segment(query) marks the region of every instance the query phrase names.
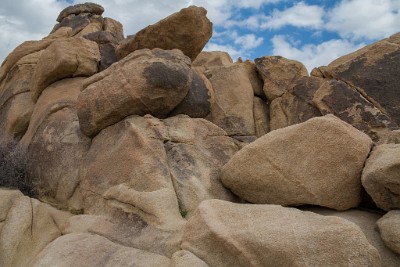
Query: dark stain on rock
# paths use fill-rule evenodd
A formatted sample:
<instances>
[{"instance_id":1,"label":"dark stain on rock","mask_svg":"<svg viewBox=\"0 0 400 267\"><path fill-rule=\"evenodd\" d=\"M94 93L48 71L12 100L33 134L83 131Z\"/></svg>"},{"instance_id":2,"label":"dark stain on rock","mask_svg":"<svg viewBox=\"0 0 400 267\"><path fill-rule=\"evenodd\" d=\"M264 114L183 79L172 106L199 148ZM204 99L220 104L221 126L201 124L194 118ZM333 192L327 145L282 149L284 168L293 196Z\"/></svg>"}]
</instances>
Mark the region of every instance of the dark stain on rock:
<instances>
[{"instance_id":1,"label":"dark stain on rock","mask_svg":"<svg viewBox=\"0 0 400 267\"><path fill-rule=\"evenodd\" d=\"M400 74L400 48L394 52L387 54L372 65L366 65L367 58L359 58L353 61L347 70L336 73L336 78L350 83L364 90L368 96L372 98L381 105L381 106L396 124L400 125L400 86L398 81Z\"/></svg>"},{"instance_id":2,"label":"dark stain on rock","mask_svg":"<svg viewBox=\"0 0 400 267\"><path fill-rule=\"evenodd\" d=\"M186 86L189 80L189 69L182 66L173 65L169 66L164 63L160 62L155 62L150 65L144 69L143 74L149 85L155 87L172 90Z\"/></svg>"}]
</instances>

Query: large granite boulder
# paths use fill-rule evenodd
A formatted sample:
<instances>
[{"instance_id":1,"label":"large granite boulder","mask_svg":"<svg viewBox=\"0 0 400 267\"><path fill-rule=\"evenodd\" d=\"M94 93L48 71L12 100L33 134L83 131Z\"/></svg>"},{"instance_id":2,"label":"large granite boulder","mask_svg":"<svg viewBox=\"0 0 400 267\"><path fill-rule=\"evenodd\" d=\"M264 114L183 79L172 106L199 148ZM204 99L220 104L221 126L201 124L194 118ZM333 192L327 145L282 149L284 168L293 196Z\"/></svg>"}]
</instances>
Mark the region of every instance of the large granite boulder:
<instances>
[{"instance_id":1,"label":"large granite boulder","mask_svg":"<svg viewBox=\"0 0 400 267\"><path fill-rule=\"evenodd\" d=\"M81 13L88 13L98 15L102 15L103 11L104 13L104 8L101 6L97 4L93 3L85 3L83 4L77 4L66 8L61 11L56 20L60 22L65 18L71 15L77 15Z\"/></svg>"},{"instance_id":2,"label":"large granite boulder","mask_svg":"<svg viewBox=\"0 0 400 267\"><path fill-rule=\"evenodd\" d=\"M303 212L293 208L287 208L275 205L264 205L236 204L219 200L210 200L202 202L195 214L191 217L186 225L182 245L183 249L191 252L210 266L346 266L381 266L379 253L369 242L359 227L353 223L337 217L324 216L309 212Z\"/></svg>"},{"instance_id":3,"label":"large granite boulder","mask_svg":"<svg viewBox=\"0 0 400 267\"><path fill-rule=\"evenodd\" d=\"M303 64L299 62L294 60L290 60L280 56L266 56L264 57L255 59L255 63L258 70L264 82L263 90L268 100L272 101L276 98L281 96L288 90L292 87L294 82L301 77L308 76L307 70Z\"/></svg>"},{"instance_id":4,"label":"large granite boulder","mask_svg":"<svg viewBox=\"0 0 400 267\"><path fill-rule=\"evenodd\" d=\"M314 118L303 123L270 132L245 147L233 156L223 168L221 176L222 183L240 197L252 203L265 204L296 205L309 204L323 206L339 210L345 210L357 206L361 199L361 172L372 145L372 140L366 135L350 125L331 115Z\"/></svg>"},{"instance_id":5,"label":"large granite boulder","mask_svg":"<svg viewBox=\"0 0 400 267\"><path fill-rule=\"evenodd\" d=\"M0 189L0 266L32 266L34 260L37 254L41 252L45 247L55 239L61 236L67 220L71 215L66 212L60 211L35 199L25 196L19 191L14 190Z\"/></svg>"},{"instance_id":6,"label":"large granite boulder","mask_svg":"<svg viewBox=\"0 0 400 267\"><path fill-rule=\"evenodd\" d=\"M46 87L55 82L64 78L75 77L86 77L95 74L98 70L98 63L100 60L100 55L98 46L95 42L82 38L70 38L66 39L56 40L43 51L36 65L35 71L32 77L31 84L32 99L36 102L42 92Z\"/></svg>"},{"instance_id":7,"label":"large granite boulder","mask_svg":"<svg viewBox=\"0 0 400 267\"><path fill-rule=\"evenodd\" d=\"M366 162L362 175L362 183L367 192L372 198L378 207L385 210L398 209L400 208L400 144L382 144L374 148Z\"/></svg>"},{"instance_id":8,"label":"large granite boulder","mask_svg":"<svg viewBox=\"0 0 400 267\"><path fill-rule=\"evenodd\" d=\"M367 46L357 51L337 59L332 62L326 67L320 67L321 72L323 73L324 77L337 79L342 81L349 85L361 94L378 109L398 125L400 124L400 107L398 103L400 100L400 88L398 85L398 78L400 70L400 43L399 39L400 33Z\"/></svg>"},{"instance_id":9,"label":"large granite boulder","mask_svg":"<svg viewBox=\"0 0 400 267\"><path fill-rule=\"evenodd\" d=\"M88 136L93 137L100 131L106 127L118 122L127 116L132 115L142 115L149 114L161 118L165 118L185 97L189 91L192 81L194 72L190 67L190 60L178 50L166 50L157 49L151 50L146 49L136 51L104 71L87 79L83 85L83 90L79 97L77 109L80 125L82 132Z\"/></svg>"},{"instance_id":10,"label":"large granite boulder","mask_svg":"<svg viewBox=\"0 0 400 267\"><path fill-rule=\"evenodd\" d=\"M392 210L394 211L390 211L380 219L377 221L377 225L381 236L383 241L386 245L389 248L396 253L400 254L400 211L398 210Z\"/></svg>"},{"instance_id":11,"label":"large granite boulder","mask_svg":"<svg viewBox=\"0 0 400 267\"><path fill-rule=\"evenodd\" d=\"M212 35L212 24L206 16L207 11L203 7L190 6L179 11L160 21L141 30L134 35L129 37L121 42L116 51L118 57L121 59L134 51L147 48L149 49L160 48L166 50L179 49L193 61L201 51Z\"/></svg>"}]
</instances>

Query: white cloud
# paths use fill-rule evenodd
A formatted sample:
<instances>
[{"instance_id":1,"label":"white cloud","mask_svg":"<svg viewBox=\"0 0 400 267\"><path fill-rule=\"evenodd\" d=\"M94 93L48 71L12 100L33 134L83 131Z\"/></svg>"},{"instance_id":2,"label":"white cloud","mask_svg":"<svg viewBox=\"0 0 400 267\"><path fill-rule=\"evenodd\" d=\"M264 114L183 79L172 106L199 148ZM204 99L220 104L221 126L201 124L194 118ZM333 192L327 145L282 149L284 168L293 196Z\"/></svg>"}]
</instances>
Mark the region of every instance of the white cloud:
<instances>
[{"instance_id":1,"label":"white cloud","mask_svg":"<svg viewBox=\"0 0 400 267\"><path fill-rule=\"evenodd\" d=\"M269 17L259 26L263 29L278 29L284 26L291 25L291 26L300 27L319 28L323 26L323 22L324 10L321 6L313 5L308 5L302 1L293 6L282 11L277 10L275 9Z\"/></svg>"},{"instance_id":2,"label":"white cloud","mask_svg":"<svg viewBox=\"0 0 400 267\"><path fill-rule=\"evenodd\" d=\"M327 65L332 61L342 56L355 51L366 45L362 43L358 44L354 44L350 41L338 39L330 40L317 45L313 44L306 44L302 46L298 47L299 46L292 42L286 37L282 35L276 35L272 38L273 50L273 54L282 56L287 58L296 60L301 62L305 65L309 72L315 67Z\"/></svg>"},{"instance_id":3,"label":"white cloud","mask_svg":"<svg viewBox=\"0 0 400 267\"><path fill-rule=\"evenodd\" d=\"M328 13L328 21L326 25L326 29L337 32L341 37L356 40L365 38L368 39L377 39L386 37L400 30L400 0L343 0L334 8Z\"/></svg>"},{"instance_id":4,"label":"white cloud","mask_svg":"<svg viewBox=\"0 0 400 267\"><path fill-rule=\"evenodd\" d=\"M263 43L263 38L261 37L257 37L256 35L252 34L248 34L241 36L237 37L235 41L234 42L235 44L240 45L245 49L248 50L253 49L259 46Z\"/></svg>"}]
</instances>

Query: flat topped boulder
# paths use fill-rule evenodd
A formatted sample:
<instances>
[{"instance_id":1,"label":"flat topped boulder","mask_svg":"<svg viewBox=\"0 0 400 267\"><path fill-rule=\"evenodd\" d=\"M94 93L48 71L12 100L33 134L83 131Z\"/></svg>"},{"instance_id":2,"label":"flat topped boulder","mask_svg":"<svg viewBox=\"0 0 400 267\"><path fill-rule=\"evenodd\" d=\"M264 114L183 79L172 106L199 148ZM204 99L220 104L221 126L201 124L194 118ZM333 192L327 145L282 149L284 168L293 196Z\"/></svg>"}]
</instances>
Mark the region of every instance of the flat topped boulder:
<instances>
[{"instance_id":1,"label":"flat topped boulder","mask_svg":"<svg viewBox=\"0 0 400 267\"><path fill-rule=\"evenodd\" d=\"M104 8L100 5L93 3L87 2L83 4L78 4L71 6L68 7L62 10L56 20L58 22L60 22L65 18L72 14L77 15L81 13L90 13L98 15L102 15L103 11L104 13Z\"/></svg>"},{"instance_id":2,"label":"flat topped boulder","mask_svg":"<svg viewBox=\"0 0 400 267\"><path fill-rule=\"evenodd\" d=\"M121 42L117 49L117 56L121 59L125 57L133 51L146 48L150 49L159 48L167 50L175 49L179 49L193 61L201 51L212 35L212 24L206 16L207 10L201 7L191 6L179 11L162 20L139 31L133 36L129 37Z\"/></svg>"}]
</instances>

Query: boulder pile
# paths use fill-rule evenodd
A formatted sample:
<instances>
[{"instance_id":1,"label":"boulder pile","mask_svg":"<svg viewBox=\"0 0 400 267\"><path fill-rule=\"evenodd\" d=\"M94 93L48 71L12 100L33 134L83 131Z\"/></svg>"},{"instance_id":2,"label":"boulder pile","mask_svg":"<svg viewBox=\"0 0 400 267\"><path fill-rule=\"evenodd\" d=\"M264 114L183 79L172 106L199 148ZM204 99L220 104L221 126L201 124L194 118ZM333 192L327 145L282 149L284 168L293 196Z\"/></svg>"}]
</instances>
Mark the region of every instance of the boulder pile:
<instances>
[{"instance_id":1,"label":"boulder pile","mask_svg":"<svg viewBox=\"0 0 400 267\"><path fill-rule=\"evenodd\" d=\"M68 7L61 12L51 33L42 40L24 42L7 57L0 68L0 148L16 144L14 148L24 152L26 173L35 195L24 195L16 188L0 188L0 266L356 266L400 266L400 105L400 32L313 70L310 76L302 63L277 56L266 56L253 61L234 62L226 52L202 52L213 32L205 8L190 6L125 39L120 22L102 16L104 8L91 2ZM1 157L0 171L5 162Z\"/></svg>"}]
</instances>

